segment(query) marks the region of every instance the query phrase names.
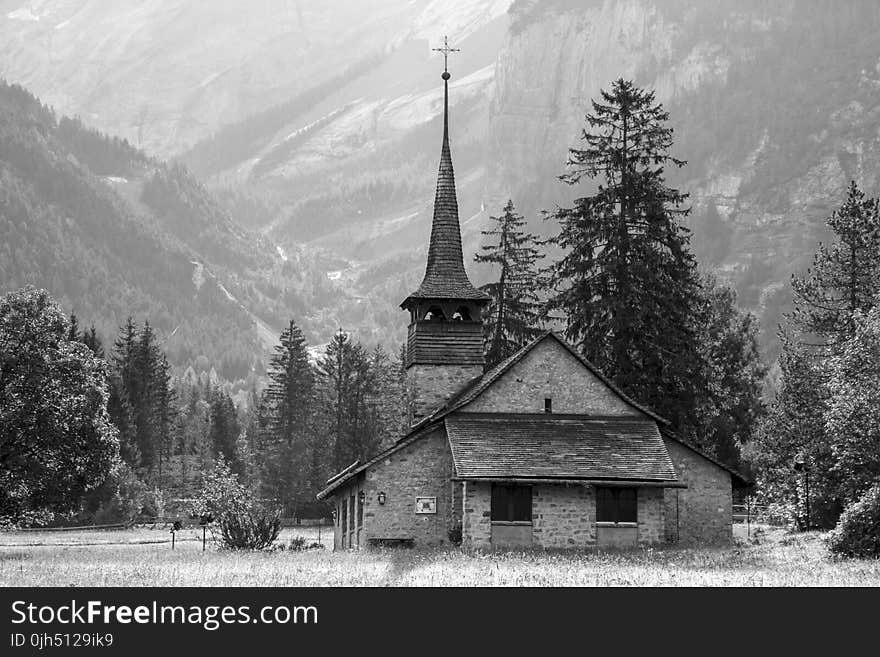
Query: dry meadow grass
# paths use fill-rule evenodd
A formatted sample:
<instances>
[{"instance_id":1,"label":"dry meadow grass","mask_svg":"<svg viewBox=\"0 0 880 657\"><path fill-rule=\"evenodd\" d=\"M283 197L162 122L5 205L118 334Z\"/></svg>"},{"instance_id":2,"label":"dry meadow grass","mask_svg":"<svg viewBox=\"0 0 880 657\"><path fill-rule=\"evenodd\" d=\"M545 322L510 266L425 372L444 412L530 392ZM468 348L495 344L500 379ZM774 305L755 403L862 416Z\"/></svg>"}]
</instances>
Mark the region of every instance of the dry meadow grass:
<instances>
[{"instance_id":1,"label":"dry meadow grass","mask_svg":"<svg viewBox=\"0 0 880 657\"><path fill-rule=\"evenodd\" d=\"M758 543L739 538L733 547L693 549L670 547L621 552L517 552L469 553L458 550L401 550L334 553L330 550L255 552L227 552L210 546L202 553L199 530L179 531L175 550L171 551L168 531L143 529L119 531L0 533L0 586L496 586L880 586L880 560L836 560L827 553L821 533L792 534L770 529ZM285 530L281 538L286 544L295 535L306 535L309 541L316 539L316 530ZM322 538L329 547L333 540L326 532Z\"/></svg>"}]
</instances>

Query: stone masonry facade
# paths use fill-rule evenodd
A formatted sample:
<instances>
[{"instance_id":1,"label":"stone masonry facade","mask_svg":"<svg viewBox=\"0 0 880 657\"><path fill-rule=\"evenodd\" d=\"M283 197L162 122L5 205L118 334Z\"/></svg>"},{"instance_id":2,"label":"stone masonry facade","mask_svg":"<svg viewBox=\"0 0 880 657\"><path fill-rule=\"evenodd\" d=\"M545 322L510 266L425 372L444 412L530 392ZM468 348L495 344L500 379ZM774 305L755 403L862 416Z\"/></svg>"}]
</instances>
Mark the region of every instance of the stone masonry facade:
<instances>
[{"instance_id":1,"label":"stone masonry facade","mask_svg":"<svg viewBox=\"0 0 880 657\"><path fill-rule=\"evenodd\" d=\"M482 374L482 365L442 365L416 364L408 367L406 377L408 413L410 423L413 424L436 409L450 398L468 382Z\"/></svg>"},{"instance_id":2,"label":"stone masonry facade","mask_svg":"<svg viewBox=\"0 0 880 657\"><path fill-rule=\"evenodd\" d=\"M596 540L595 513L595 490L593 486L583 485L573 486L551 485L539 485L533 487L533 521L532 536L534 545L549 548L571 548L588 547L594 545Z\"/></svg>"},{"instance_id":3,"label":"stone masonry facade","mask_svg":"<svg viewBox=\"0 0 880 657\"><path fill-rule=\"evenodd\" d=\"M726 544L732 542L732 494L730 473L677 441L667 438L663 439L680 480L687 485L687 489L667 489L664 495L666 523L666 541L686 544Z\"/></svg>"},{"instance_id":4,"label":"stone masonry facade","mask_svg":"<svg viewBox=\"0 0 880 657\"><path fill-rule=\"evenodd\" d=\"M460 412L485 412L544 413L544 399L552 398L552 412L557 413L587 413L593 415L640 415L640 412L625 402L611 390L564 347L555 340L548 339L535 346L524 358L496 381L474 401L462 408Z\"/></svg>"},{"instance_id":5,"label":"stone masonry facade","mask_svg":"<svg viewBox=\"0 0 880 657\"><path fill-rule=\"evenodd\" d=\"M595 547L597 537L595 495L595 487L590 485L535 484L532 490L532 545L539 548L558 549L572 549ZM491 484L479 482L464 482L463 546L471 548L492 549L491 496ZM639 545L651 545L663 542L665 525L664 520L663 488L638 488L638 508L637 541Z\"/></svg>"},{"instance_id":6,"label":"stone masonry facade","mask_svg":"<svg viewBox=\"0 0 880 657\"><path fill-rule=\"evenodd\" d=\"M429 546L449 543L448 533L452 523L452 459L444 429L439 428L429 435L418 439L369 468L362 486L365 493L364 524L361 546L368 546L371 539L412 539L416 546ZM436 514L416 514L416 497L436 497ZM385 492L385 503L380 505L377 498L380 492Z\"/></svg>"}]
</instances>

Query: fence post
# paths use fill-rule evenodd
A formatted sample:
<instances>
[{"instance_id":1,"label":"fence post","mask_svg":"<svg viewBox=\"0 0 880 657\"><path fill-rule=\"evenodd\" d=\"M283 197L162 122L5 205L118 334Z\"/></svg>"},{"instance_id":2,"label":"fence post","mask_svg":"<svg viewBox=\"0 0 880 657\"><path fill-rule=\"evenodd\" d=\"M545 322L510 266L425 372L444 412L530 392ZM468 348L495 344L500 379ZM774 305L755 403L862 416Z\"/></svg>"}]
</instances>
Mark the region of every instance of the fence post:
<instances>
[{"instance_id":1,"label":"fence post","mask_svg":"<svg viewBox=\"0 0 880 657\"><path fill-rule=\"evenodd\" d=\"M746 507L747 515L746 513L747 529L747 537L750 537L750 495L746 495L746 503L747 501Z\"/></svg>"}]
</instances>

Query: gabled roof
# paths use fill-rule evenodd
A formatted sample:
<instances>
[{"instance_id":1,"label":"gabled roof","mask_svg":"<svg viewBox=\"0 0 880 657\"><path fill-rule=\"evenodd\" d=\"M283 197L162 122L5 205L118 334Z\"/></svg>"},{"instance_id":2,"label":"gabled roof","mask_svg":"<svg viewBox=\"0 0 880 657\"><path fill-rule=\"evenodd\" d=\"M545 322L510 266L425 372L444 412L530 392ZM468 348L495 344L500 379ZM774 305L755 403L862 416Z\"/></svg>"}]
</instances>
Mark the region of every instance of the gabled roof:
<instances>
[{"instance_id":1,"label":"gabled roof","mask_svg":"<svg viewBox=\"0 0 880 657\"><path fill-rule=\"evenodd\" d=\"M655 422L649 418L593 417L581 415L490 413L458 413L445 417L445 423L457 478L475 480L508 479L553 479L602 481L677 482L676 473Z\"/></svg>"},{"instance_id":2,"label":"gabled roof","mask_svg":"<svg viewBox=\"0 0 880 657\"><path fill-rule=\"evenodd\" d=\"M552 331L546 331L531 342L484 374L473 379L443 405L411 427L408 433L395 444L365 463L347 472L341 472L328 482L328 486L318 494L318 499L323 499L333 491L375 463L394 452L407 446L422 436L426 435L443 422L445 418L474 400L543 341L547 339L554 339L562 345L613 392L628 404L664 426L670 423L649 409L632 400L562 338Z\"/></svg>"},{"instance_id":3,"label":"gabled roof","mask_svg":"<svg viewBox=\"0 0 880 657\"><path fill-rule=\"evenodd\" d=\"M669 425L669 421L632 399L621 390L567 342L553 331L547 330L511 356L497 365L489 371L469 382L455 395L443 405L414 425L415 429L435 421L465 406L474 400L529 353L539 344L547 339L554 339L567 350L585 367L622 400L635 409L652 418L662 425Z\"/></svg>"},{"instance_id":4,"label":"gabled roof","mask_svg":"<svg viewBox=\"0 0 880 657\"><path fill-rule=\"evenodd\" d=\"M361 465L357 465L361 462L357 461L327 480L327 486L316 495L317 499L324 499L334 490L340 487L374 464L380 461L393 453L402 449L434 430L437 426L427 426L417 431L412 431L401 440L381 452Z\"/></svg>"}]
</instances>

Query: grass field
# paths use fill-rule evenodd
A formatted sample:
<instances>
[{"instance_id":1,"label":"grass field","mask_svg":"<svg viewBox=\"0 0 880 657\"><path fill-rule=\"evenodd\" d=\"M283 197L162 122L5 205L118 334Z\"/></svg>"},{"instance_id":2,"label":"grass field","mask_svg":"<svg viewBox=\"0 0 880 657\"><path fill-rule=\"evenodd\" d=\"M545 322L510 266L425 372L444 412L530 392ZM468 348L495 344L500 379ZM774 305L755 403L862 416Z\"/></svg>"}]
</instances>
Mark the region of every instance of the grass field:
<instances>
[{"instance_id":1,"label":"grass field","mask_svg":"<svg viewBox=\"0 0 880 657\"><path fill-rule=\"evenodd\" d=\"M203 553L199 529L179 531L176 546L172 552L168 530L132 530L72 532L0 532L0 586L451 586L880 586L880 560L837 560L828 555L821 533L789 534L781 530L768 530L757 543L738 537L736 545L728 548L689 549L669 547L623 552L519 552L469 553L458 550L402 550L332 553L332 534L322 531L322 541L329 549L251 553L221 551L209 545ZM285 529L281 538L285 543L298 534L311 541L317 539L317 529ZM736 534L744 533L744 527L736 526Z\"/></svg>"}]
</instances>

